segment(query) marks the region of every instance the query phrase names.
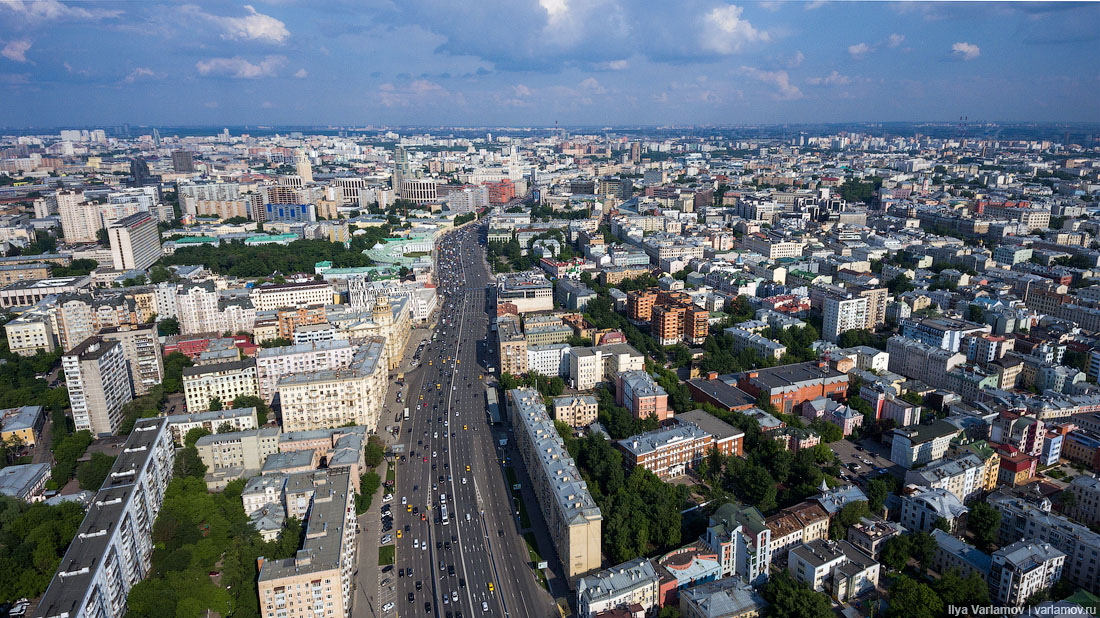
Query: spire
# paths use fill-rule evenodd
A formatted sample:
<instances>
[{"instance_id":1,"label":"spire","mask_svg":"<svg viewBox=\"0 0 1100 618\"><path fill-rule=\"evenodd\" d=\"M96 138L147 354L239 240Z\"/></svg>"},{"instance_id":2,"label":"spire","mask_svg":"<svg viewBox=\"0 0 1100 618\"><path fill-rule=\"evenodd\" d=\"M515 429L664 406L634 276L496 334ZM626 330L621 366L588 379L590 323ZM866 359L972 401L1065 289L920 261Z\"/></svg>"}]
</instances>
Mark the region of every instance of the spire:
<instances>
[{"instance_id":1,"label":"spire","mask_svg":"<svg viewBox=\"0 0 1100 618\"><path fill-rule=\"evenodd\" d=\"M829 489L827 485L826 480L823 478L820 486L819 489L822 493L826 493Z\"/></svg>"}]
</instances>

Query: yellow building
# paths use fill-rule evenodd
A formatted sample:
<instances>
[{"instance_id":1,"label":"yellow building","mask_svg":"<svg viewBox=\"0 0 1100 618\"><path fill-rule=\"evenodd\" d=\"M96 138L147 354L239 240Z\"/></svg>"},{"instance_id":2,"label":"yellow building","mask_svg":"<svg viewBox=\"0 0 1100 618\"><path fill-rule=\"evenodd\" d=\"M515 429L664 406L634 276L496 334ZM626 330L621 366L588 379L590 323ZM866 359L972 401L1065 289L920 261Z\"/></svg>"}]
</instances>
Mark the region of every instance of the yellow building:
<instances>
[{"instance_id":1,"label":"yellow building","mask_svg":"<svg viewBox=\"0 0 1100 618\"><path fill-rule=\"evenodd\" d=\"M31 447L36 445L45 422L45 415L43 407L33 405L0 410L0 436L7 445L21 445Z\"/></svg>"}]
</instances>

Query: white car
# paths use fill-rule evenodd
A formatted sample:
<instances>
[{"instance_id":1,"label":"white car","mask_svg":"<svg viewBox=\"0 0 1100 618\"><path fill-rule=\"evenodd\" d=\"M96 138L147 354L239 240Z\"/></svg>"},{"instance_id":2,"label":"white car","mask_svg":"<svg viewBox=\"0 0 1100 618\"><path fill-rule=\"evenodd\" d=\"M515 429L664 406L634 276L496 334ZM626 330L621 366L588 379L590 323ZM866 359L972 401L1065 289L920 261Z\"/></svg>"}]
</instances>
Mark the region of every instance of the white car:
<instances>
[{"instance_id":1,"label":"white car","mask_svg":"<svg viewBox=\"0 0 1100 618\"><path fill-rule=\"evenodd\" d=\"M391 611L394 607L394 602L390 602L383 605L382 608L383 611Z\"/></svg>"},{"instance_id":2,"label":"white car","mask_svg":"<svg viewBox=\"0 0 1100 618\"><path fill-rule=\"evenodd\" d=\"M415 539L414 542L414 549L417 548L419 548L420 544L418 539Z\"/></svg>"},{"instance_id":3,"label":"white car","mask_svg":"<svg viewBox=\"0 0 1100 618\"><path fill-rule=\"evenodd\" d=\"M381 544L385 545L391 543L393 539L391 535L387 534L388 535L383 536L381 540Z\"/></svg>"},{"instance_id":4,"label":"white car","mask_svg":"<svg viewBox=\"0 0 1100 618\"><path fill-rule=\"evenodd\" d=\"M452 593L451 598L453 602L457 602L458 600L458 595L457 591L452 591Z\"/></svg>"},{"instance_id":5,"label":"white car","mask_svg":"<svg viewBox=\"0 0 1100 618\"><path fill-rule=\"evenodd\" d=\"M487 602L483 601L481 605L483 613L488 611L488 606Z\"/></svg>"},{"instance_id":6,"label":"white car","mask_svg":"<svg viewBox=\"0 0 1100 618\"><path fill-rule=\"evenodd\" d=\"M393 499L393 494L385 494L382 500L384 504L385 503L391 502Z\"/></svg>"},{"instance_id":7,"label":"white car","mask_svg":"<svg viewBox=\"0 0 1100 618\"><path fill-rule=\"evenodd\" d=\"M403 496L401 501L402 505L407 505L407 498Z\"/></svg>"}]
</instances>

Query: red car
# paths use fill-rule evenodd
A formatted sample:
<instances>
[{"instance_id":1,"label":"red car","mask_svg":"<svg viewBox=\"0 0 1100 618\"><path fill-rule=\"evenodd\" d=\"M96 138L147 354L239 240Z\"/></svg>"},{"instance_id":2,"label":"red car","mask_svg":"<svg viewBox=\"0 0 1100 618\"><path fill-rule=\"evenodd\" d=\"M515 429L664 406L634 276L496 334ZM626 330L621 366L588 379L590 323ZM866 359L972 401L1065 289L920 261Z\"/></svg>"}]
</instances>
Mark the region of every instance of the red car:
<instances>
[{"instance_id":1,"label":"red car","mask_svg":"<svg viewBox=\"0 0 1100 618\"><path fill-rule=\"evenodd\" d=\"M423 462L427 463L427 458L425 455L423 458Z\"/></svg>"}]
</instances>

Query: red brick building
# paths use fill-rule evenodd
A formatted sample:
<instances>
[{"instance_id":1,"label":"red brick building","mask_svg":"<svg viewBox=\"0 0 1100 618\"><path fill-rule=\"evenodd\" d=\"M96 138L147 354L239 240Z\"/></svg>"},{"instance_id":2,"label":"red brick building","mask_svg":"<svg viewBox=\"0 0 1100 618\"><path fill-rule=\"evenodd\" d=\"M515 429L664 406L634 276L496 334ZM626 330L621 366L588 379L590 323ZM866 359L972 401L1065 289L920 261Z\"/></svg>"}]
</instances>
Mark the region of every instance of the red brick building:
<instances>
[{"instance_id":1,"label":"red brick building","mask_svg":"<svg viewBox=\"0 0 1100 618\"><path fill-rule=\"evenodd\" d=\"M753 370L740 374L737 381L737 387L757 398L762 394L782 413L791 414L796 406L819 397L828 397L845 401L848 384L848 376L833 368L825 361L810 361L807 362Z\"/></svg>"},{"instance_id":2,"label":"red brick building","mask_svg":"<svg viewBox=\"0 0 1100 618\"><path fill-rule=\"evenodd\" d=\"M488 182L484 183L488 190L488 199L490 204L504 204L515 198L515 187L511 180L507 179L503 179L498 182Z\"/></svg>"}]
</instances>

